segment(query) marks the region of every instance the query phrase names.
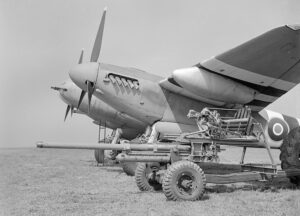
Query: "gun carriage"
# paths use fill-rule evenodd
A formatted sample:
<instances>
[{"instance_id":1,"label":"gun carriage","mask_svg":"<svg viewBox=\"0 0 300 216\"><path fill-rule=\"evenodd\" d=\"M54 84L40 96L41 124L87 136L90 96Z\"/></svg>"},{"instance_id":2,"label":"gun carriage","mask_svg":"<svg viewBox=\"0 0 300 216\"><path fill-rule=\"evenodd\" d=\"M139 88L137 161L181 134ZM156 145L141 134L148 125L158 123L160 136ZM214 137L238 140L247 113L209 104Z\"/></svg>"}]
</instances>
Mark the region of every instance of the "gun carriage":
<instances>
[{"instance_id":1,"label":"gun carriage","mask_svg":"<svg viewBox=\"0 0 300 216\"><path fill-rule=\"evenodd\" d=\"M204 108L200 113L192 110L188 113L188 118L195 120L199 130L191 133L185 133L178 135L166 135L163 140L152 143L140 143L124 142L120 144L112 144L102 143L98 144L64 145L41 142L37 143L37 147L44 148L87 149L94 149L117 150L122 152L116 158L121 162L139 162L135 172L135 178L138 188L142 191L157 190L162 189L166 197L171 200L200 200L204 193L206 183L224 184L231 183L251 181L260 181L271 180L276 177L296 177L299 181L300 169L296 169L278 170L271 153L269 145L266 141L262 126L252 117L250 108L246 107L240 109L232 109ZM218 154L221 145L229 145L243 147L243 151L239 164L230 164L220 163ZM270 159L271 164L245 164L244 159L247 147L266 148ZM228 117L228 113L234 114Z\"/></svg>"}]
</instances>

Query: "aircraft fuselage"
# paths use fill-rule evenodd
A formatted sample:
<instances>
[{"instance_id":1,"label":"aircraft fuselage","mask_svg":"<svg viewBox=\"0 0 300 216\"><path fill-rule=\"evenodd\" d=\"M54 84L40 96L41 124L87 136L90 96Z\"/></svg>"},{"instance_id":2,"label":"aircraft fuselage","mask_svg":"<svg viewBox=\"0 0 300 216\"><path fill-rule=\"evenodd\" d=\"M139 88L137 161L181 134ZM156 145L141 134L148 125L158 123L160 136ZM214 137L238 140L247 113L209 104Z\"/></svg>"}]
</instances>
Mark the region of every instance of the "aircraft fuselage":
<instances>
[{"instance_id":1,"label":"aircraft fuselage","mask_svg":"<svg viewBox=\"0 0 300 216\"><path fill-rule=\"evenodd\" d=\"M158 121L180 123L190 125L195 125L194 121L189 120L186 116L190 109L200 110L204 107L210 106L209 104L197 101L171 92L163 88L159 85L159 81L163 79L162 77L145 72L137 69L122 67L101 63L98 67L94 67L97 71L96 79L94 83L95 87L94 95L120 111L125 113L151 125L152 124ZM84 89L86 87L81 84L80 86ZM75 79L74 82L79 83Z\"/></svg>"}]
</instances>

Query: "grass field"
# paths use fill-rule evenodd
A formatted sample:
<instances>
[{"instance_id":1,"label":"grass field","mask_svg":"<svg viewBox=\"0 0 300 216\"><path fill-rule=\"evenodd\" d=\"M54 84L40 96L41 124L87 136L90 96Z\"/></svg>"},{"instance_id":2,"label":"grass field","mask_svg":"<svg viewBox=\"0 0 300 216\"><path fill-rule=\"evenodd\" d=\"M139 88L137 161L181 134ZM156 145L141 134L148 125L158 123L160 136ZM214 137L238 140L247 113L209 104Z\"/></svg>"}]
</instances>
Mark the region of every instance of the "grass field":
<instances>
[{"instance_id":1,"label":"grass field","mask_svg":"<svg viewBox=\"0 0 300 216\"><path fill-rule=\"evenodd\" d=\"M300 216L300 190L289 184L288 180L274 183L275 189L269 190L260 183L243 183L217 186L209 184L203 200L195 202L181 202L167 201L162 192L141 192L137 189L133 177L126 176L118 166L96 166L92 151L76 150L62 150L30 148L26 149L0 149L0 215L9 215L152 215L171 215L175 216L184 215L254 215L261 216L265 215ZM257 162L268 162L266 151L253 149L247 153L246 161ZM241 149L231 148L221 154L221 161L232 162L239 160ZM278 152L273 153L278 159Z\"/></svg>"}]
</instances>

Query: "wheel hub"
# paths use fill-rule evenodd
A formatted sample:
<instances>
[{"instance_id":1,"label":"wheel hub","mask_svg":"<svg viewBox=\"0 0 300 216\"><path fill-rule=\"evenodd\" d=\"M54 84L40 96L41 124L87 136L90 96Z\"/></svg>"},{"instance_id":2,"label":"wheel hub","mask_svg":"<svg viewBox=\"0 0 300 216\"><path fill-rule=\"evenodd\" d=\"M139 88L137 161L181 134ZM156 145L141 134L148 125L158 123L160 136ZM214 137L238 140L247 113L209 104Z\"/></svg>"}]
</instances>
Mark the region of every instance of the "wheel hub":
<instances>
[{"instance_id":1,"label":"wheel hub","mask_svg":"<svg viewBox=\"0 0 300 216\"><path fill-rule=\"evenodd\" d=\"M184 193L192 194L193 192L197 187L194 183L194 177L192 176L188 173L182 173L177 182L177 186L180 191Z\"/></svg>"}]
</instances>

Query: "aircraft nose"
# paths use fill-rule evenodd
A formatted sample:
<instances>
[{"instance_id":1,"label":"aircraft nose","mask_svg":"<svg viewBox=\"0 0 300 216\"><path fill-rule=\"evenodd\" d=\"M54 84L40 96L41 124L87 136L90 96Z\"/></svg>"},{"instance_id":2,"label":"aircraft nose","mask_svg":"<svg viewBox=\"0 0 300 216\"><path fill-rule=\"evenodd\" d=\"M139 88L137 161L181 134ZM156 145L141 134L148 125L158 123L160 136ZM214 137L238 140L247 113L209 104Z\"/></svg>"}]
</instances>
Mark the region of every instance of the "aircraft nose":
<instances>
[{"instance_id":1,"label":"aircraft nose","mask_svg":"<svg viewBox=\"0 0 300 216\"><path fill-rule=\"evenodd\" d=\"M81 64L77 65L70 70L69 75L72 81L79 87L86 92L87 86L86 84L88 80L89 81L95 83L97 78L98 68L98 63L96 63L90 62L92 63Z\"/></svg>"}]
</instances>

